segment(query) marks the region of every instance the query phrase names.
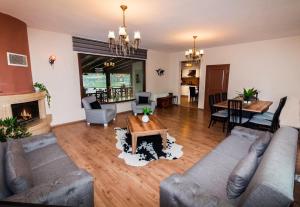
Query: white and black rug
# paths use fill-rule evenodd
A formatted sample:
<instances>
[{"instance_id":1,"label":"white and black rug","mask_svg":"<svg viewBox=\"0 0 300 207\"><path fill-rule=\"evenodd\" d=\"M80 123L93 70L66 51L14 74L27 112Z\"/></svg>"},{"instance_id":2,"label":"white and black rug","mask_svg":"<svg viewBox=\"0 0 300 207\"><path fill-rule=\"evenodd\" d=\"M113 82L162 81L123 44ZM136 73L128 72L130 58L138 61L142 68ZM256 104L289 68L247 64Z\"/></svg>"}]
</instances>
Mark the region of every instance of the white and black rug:
<instances>
[{"instance_id":1,"label":"white and black rug","mask_svg":"<svg viewBox=\"0 0 300 207\"><path fill-rule=\"evenodd\" d=\"M139 137L137 140L137 145L136 154L132 154L131 141L131 134L125 129L119 128L115 128L117 142L116 147L123 152L121 152L118 157L124 160L126 164L133 166L144 166L153 160L164 159L172 160L180 158L183 154L182 150L182 146L175 143L176 139L168 134L167 137L167 145L166 150L163 150L162 139L160 135L147 136L143 137Z\"/></svg>"}]
</instances>

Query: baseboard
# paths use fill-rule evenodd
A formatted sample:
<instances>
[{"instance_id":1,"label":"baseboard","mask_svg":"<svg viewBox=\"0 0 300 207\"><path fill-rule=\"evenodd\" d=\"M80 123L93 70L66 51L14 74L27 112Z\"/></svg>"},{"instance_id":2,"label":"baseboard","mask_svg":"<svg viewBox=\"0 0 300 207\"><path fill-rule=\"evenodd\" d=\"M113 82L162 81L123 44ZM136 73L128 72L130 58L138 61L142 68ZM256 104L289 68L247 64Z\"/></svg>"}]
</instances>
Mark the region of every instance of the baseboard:
<instances>
[{"instance_id":1,"label":"baseboard","mask_svg":"<svg viewBox=\"0 0 300 207\"><path fill-rule=\"evenodd\" d=\"M61 124L52 125L51 128L55 128L59 127L73 124L81 122L86 122L86 120L84 119L79 120L70 122L63 123ZM123 114L128 113L133 111L131 110L127 110L129 111L125 111L117 113L118 114Z\"/></svg>"},{"instance_id":2,"label":"baseboard","mask_svg":"<svg viewBox=\"0 0 300 207\"><path fill-rule=\"evenodd\" d=\"M80 120L69 122L64 123L51 126L53 128L55 128L68 125L77 123L81 122L85 122L87 120L83 119L81 120Z\"/></svg>"}]
</instances>

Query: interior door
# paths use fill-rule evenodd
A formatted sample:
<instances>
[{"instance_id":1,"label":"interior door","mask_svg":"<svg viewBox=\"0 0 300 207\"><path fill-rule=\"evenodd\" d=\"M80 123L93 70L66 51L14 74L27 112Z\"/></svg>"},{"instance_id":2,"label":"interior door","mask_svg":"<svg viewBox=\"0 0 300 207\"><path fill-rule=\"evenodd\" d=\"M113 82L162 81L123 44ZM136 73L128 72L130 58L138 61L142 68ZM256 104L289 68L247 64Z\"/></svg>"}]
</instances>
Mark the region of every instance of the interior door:
<instances>
[{"instance_id":1,"label":"interior door","mask_svg":"<svg viewBox=\"0 0 300 207\"><path fill-rule=\"evenodd\" d=\"M206 68L206 75L205 94L205 110L209 110L209 95L218 93L227 92L228 90L229 75L230 65L228 64L224 64L220 65L207 65Z\"/></svg>"}]
</instances>

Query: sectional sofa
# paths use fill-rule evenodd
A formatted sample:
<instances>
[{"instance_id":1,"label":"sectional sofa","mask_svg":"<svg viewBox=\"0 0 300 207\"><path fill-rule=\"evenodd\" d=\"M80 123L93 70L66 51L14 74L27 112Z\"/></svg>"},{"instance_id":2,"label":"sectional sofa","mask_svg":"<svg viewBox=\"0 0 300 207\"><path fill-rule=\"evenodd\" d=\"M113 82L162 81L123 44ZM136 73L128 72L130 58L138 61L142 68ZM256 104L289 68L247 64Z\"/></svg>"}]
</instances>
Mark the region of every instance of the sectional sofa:
<instances>
[{"instance_id":1,"label":"sectional sofa","mask_svg":"<svg viewBox=\"0 0 300 207\"><path fill-rule=\"evenodd\" d=\"M6 201L26 203L34 203L50 205L90 207L94 205L93 193L93 177L86 171L78 168L57 143L54 134L50 133L44 135L34 136L22 139L10 141L0 144L0 206L2 201Z\"/></svg>"},{"instance_id":2,"label":"sectional sofa","mask_svg":"<svg viewBox=\"0 0 300 207\"><path fill-rule=\"evenodd\" d=\"M174 174L162 181L160 185L160 206L165 207L188 207L205 206L209 207L220 206L273 207L287 207L291 205L294 199L293 195L295 170L297 150L298 133L297 129L286 127L281 128L273 135L267 132L264 132L238 127L232 130L232 134L223 140L216 148L183 174ZM263 147L256 143L264 143Z\"/></svg>"}]
</instances>

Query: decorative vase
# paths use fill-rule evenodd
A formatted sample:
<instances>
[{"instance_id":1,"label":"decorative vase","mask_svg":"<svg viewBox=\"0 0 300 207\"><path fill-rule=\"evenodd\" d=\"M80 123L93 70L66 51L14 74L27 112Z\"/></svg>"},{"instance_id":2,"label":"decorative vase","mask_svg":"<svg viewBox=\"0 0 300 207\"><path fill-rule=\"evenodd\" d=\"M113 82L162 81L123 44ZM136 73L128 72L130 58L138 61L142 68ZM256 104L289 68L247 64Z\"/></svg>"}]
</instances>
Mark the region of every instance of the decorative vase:
<instances>
[{"instance_id":1,"label":"decorative vase","mask_svg":"<svg viewBox=\"0 0 300 207\"><path fill-rule=\"evenodd\" d=\"M149 122L149 116L145 114L142 116L142 121L145 123Z\"/></svg>"}]
</instances>

